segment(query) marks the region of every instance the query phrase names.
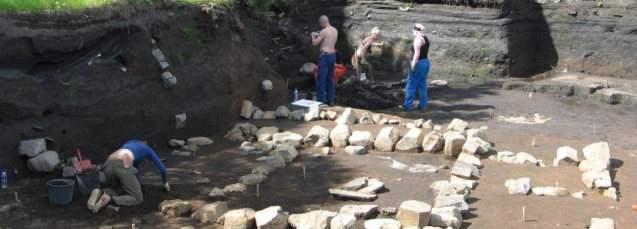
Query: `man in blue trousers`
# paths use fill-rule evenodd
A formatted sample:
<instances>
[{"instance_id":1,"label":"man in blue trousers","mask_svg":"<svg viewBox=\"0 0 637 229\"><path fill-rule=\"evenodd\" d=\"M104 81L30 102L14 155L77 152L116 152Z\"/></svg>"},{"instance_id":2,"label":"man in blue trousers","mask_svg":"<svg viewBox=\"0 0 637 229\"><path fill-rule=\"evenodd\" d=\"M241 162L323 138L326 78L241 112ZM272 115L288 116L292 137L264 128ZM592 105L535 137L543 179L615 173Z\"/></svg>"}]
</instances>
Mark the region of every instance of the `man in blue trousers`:
<instances>
[{"instance_id":1,"label":"man in blue trousers","mask_svg":"<svg viewBox=\"0 0 637 229\"><path fill-rule=\"evenodd\" d=\"M316 82L317 100L328 105L334 105L335 97L334 67L336 60L336 51L335 47L337 40L338 32L334 27L330 25L328 17L323 14L319 19L319 23L322 29L320 32L311 32L312 44L315 46L320 46L321 53L318 68L318 76Z\"/></svg>"},{"instance_id":2,"label":"man in blue trousers","mask_svg":"<svg viewBox=\"0 0 637 229\"><path fill-rule=\"evenodd\" d=\"M414 100L417 92L419 96L419 100L418 109L422 110L426 110L428 105L427 78L430 67L430 63L428 59L428 53L430 44L429 40L424 33L424 26L416 23L413 29L414 38L412 51L413 55L410 64L409 74L407 79L405 101L402 107L407 110L412 110L414 106Z\"/></svg>"}]
</instances>

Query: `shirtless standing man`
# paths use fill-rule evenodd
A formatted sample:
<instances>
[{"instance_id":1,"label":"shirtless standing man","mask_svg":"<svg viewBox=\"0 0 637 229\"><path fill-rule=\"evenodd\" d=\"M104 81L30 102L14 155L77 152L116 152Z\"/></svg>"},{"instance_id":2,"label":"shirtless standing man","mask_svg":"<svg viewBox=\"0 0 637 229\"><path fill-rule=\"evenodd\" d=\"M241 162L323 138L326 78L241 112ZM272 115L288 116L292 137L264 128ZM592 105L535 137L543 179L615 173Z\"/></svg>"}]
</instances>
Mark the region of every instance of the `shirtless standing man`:
<instances>
[{"instance_id":1,"label":"shirtless standing man","mask_svg":"<svg viewBox=\"0 0 637 229\"><path fill-rule=\"evenodd\" d=\"M334 105L335 95L334 68L335 62L336 62L335 45L337 41L338 32L334 27L330 25L328 17L323 14L319 19L319 23L322 30L319 32L311 32L312 44L315 46L320 46L321 53L318 68L318 76L316 82L317 100L323 103L330 105Z\"/></svg>"}]
</instances>

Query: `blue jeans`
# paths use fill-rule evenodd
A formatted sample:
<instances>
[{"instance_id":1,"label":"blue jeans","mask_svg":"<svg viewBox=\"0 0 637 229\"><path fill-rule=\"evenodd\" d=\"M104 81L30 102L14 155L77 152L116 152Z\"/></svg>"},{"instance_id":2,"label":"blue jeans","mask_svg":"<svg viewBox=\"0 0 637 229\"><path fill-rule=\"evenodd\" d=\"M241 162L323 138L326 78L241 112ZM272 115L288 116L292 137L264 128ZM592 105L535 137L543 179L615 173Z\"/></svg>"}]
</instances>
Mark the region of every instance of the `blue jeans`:
<instances>
[{"instance_id":1,"label":"blue jeans","mask_svg":"<svg viewBox=\"0 0 637 229\"><path fill-rule=\"evenodd\" d=\"M323 103L330 104L334 102L335 98L335 83L333 79L334 77L334 67L336 60L336 53L321 53L318 68L318 75L316 83L317 100Z\"/></svg>"},{"instance_id":2,"label":"blue jeans","mask_svg":"<svg viewBox=\"0 0 637 229\"><path fill-rule=\"evenodd\" d=\"M415 69L409 71L408 80L407 78L405 101L403 105L405 109L409 110L413 109L413 104L417 91L419 96L419 109L426 109L428 104L427 79L430 67L430 63L428 59L425 59L417 61Z\"/></svg>"}]
</instances>

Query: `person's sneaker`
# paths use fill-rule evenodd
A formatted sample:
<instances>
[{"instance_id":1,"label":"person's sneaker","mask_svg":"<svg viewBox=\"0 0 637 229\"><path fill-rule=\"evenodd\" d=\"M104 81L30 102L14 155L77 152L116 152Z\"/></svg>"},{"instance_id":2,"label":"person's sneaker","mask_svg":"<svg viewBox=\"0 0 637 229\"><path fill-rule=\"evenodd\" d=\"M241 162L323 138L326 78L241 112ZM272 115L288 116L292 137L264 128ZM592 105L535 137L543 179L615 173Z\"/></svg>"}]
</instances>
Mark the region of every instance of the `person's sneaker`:
<instances>
[{"instance_id":1,"label":"person's sneaker","mask_svg":"<svg viewBox=\"0 0 637 229\"><path fill-rule=\"evenodd\" d=\"M103 208L108 205L108 204L111 200L111 196L105 193L104 192L98 201L95 205L94 209L92 210L94 214L98 212Z\"/></svg>"},{"instance_id":2,"label":"person's sneaker","mask_svg":"<svg viewBox=\"0 0 637 229\"><path fill-rule=\"evenodd\" d=\"M95 207L96 204L102 192L100 189L96 188L95 190L94 188L87 202L87 208L92 211L94 211Z\"/></svg>"},{"instance_id":3,"label":"person's sneaker","mask_svg":"<svg viewBox=\"0 0 637 229\"><path fill-rule=\"evenodd\" d=\"M398 109L405 111L410 111L412 110L407 108L403 105L398 105Z\"/></svg>"}]
</instances>

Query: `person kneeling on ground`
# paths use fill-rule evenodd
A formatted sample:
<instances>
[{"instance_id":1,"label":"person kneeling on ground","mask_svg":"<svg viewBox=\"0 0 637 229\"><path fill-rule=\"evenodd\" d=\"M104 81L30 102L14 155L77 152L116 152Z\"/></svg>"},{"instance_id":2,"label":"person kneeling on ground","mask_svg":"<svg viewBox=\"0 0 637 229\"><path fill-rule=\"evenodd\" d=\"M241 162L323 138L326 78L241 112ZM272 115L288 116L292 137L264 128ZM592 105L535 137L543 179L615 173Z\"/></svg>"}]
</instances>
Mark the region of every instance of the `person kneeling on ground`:
<instances>
[{"instance_id":1,"label":"person kneeling on ground","mask_svg":"<svg viewBox=\"0 0 637 229\"><path fill-rule=\"evenodd\" d=\"M138 176L138 166L146 159L150 159L160 172L164 186L165 191L170 191L170 186L167 180L167 172L165 166L155 151L146 144L140 141L132 140L125 143L121 148L109 155L100 172L100 183L109 188L93 190L87 204L88 208L95 213L107 205L111 200L115 205L124 206L133 206L143 203L143 197L141 185Z\"/></svg>"}]
</instances>

